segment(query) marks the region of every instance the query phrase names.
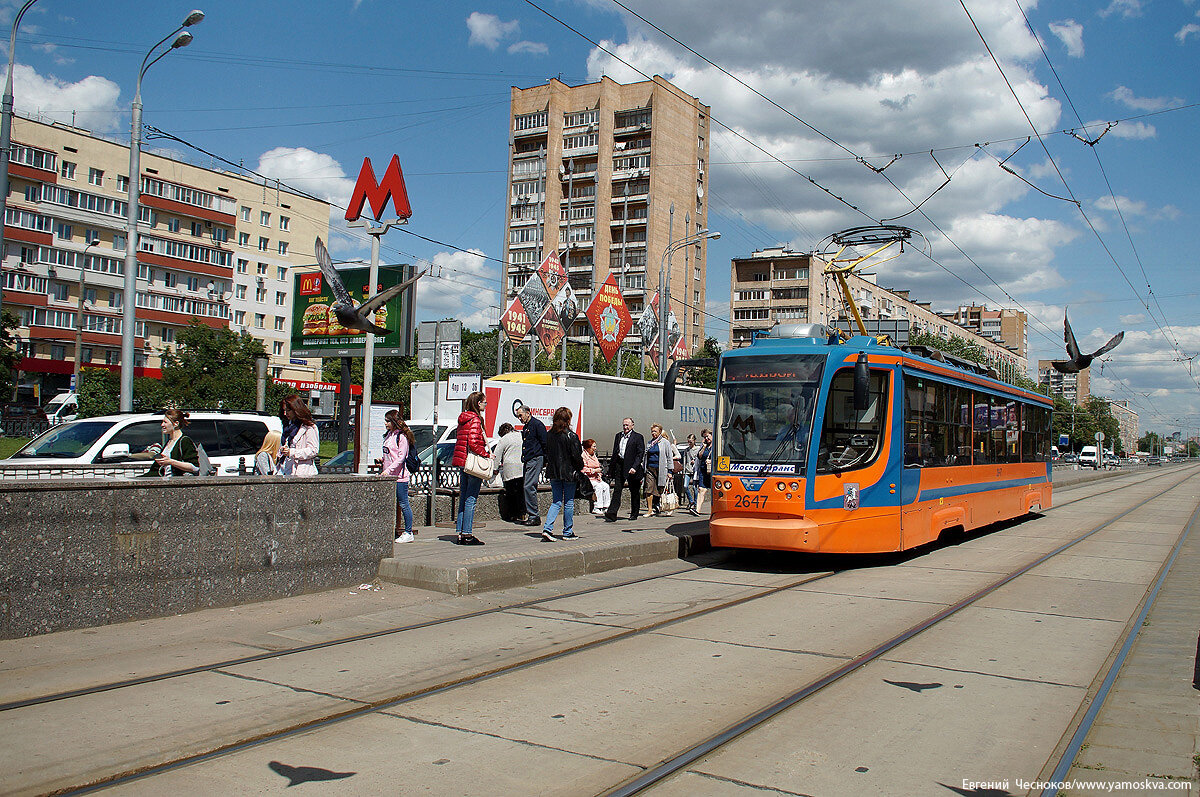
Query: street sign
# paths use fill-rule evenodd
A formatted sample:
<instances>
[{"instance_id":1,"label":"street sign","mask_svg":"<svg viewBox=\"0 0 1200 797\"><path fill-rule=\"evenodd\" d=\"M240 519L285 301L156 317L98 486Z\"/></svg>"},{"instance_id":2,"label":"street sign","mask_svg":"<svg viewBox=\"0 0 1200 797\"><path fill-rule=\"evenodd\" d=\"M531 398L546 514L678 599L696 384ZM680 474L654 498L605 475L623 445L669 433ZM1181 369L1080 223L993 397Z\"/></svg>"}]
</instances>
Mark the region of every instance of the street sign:
<instances>
[{"instance_id":1,"label":"street sign","mask_svg":"<svg viewBox=\"0 0 1200 797\"><path fill-rule=\"evenodd\" d=\"M456 369L461 367L461 344L458 342L441 342L439 345L439 367L445 369Z\"/></svg>"},{"instance_id":2,"label":"street sign","mask_svg":"<svg viewBox=\"0 0 1200 797\"><path fill-rule=\"evenodd\" d=\"M1095 439L1097 443L1101 443L1105 437L1103 432L1095 432Z\"/></svg>"},{"instance_id":3,"label":"street sign","mask_svg":"<svg viewBox=\"0 0 1200 797\"><path fill-rule=\"evenodd\" d=\"M1064 448L1069 446L1069 436L1065 434L1060 434L1058 442L1058 446Z\"/></svg>"},{"instance_id":4,"label":"street sign","mask_svg":"<svg viewBox=\"0 0 1200 797\"><path fill-rule=\"evenodd\" d=\"M482 374L478 372L465 372L448 375L447 386L447 400L464 400L475 392L482 392Z\"/></svg>"}]
</instances>

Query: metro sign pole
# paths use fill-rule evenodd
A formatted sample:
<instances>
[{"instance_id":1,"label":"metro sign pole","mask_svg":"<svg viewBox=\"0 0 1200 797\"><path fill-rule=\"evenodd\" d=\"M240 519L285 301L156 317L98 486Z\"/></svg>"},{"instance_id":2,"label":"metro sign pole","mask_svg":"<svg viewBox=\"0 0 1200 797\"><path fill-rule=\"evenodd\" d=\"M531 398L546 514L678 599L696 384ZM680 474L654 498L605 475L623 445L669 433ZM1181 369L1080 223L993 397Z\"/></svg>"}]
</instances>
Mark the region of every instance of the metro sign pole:
<instances>
[{"instance_id":1,"label":"metro sign pole","mask_svg":"<svg viewBox=\"0 0 1200 797\"><path fill-rule=\"evenodd\" d=\"M369 291L371 296L377 292L381 236L393 227L405 224L412 214L398 156L394 154L381 181L377 182L369 157L365 157L345 215L349 227L362 227L372 238L369 276ZM368 473L369 464L368 459L373 379L374 333L367 331L364 355L363 394L356 445L358 464L357 473L364 475ZM375 223L362 217L363 206L369 202ZM393 218L383 219L389 198L397 215Z\"/></svg>"}]
</instances>

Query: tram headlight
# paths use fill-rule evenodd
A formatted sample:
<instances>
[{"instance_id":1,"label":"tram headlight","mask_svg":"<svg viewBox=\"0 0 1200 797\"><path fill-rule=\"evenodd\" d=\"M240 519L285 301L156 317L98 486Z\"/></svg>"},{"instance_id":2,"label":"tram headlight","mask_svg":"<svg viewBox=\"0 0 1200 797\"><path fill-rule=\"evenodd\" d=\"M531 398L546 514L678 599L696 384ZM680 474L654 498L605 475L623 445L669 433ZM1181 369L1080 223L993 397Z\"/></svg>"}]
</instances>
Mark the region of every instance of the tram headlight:
<instances>
[{"instance_id":1,"label":"tram headlight","mask_svg":"<svg viewBox=\"0 0 1200 797\"><path fill-rule=\"evenodd\" d=\"M785 488L785 484L781 481L781 482L776 483L775 488L776 486L777 492L778 491L782 492Z\"/></svg>"},{"instance_id":2,"label":"tram headlight","mask_svg":"<svg viewBox=\"0 0 1200 797\"><path fill-rule=\"evenodd\" d=\"M798 491L799 485L797 481L793 481L788 484L788 489L794 492ZM781 488L782 490L782 485Z\"/></svg>"}]
</instances>

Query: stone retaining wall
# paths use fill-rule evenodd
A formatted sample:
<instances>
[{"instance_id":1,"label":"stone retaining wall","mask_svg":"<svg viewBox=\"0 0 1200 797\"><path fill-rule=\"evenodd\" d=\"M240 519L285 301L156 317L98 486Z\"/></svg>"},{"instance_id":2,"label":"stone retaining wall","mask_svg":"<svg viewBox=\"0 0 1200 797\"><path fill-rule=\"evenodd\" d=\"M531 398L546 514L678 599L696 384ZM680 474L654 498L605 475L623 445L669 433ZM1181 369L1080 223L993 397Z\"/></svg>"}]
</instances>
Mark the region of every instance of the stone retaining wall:
<instances>
[{"instance_id":1,"label":"stone retaining wall","mask_svg":"<svg viewBox=\"0 0 1200 797\"><path fill-rule=\"evenodd\" d=\"M291 596L371 581L382 559L391 555L395 516L395 487L392 478L325 475L313 478L187 478L0 483L0 638L12 638Z\"/></svg>"}]
</instances>

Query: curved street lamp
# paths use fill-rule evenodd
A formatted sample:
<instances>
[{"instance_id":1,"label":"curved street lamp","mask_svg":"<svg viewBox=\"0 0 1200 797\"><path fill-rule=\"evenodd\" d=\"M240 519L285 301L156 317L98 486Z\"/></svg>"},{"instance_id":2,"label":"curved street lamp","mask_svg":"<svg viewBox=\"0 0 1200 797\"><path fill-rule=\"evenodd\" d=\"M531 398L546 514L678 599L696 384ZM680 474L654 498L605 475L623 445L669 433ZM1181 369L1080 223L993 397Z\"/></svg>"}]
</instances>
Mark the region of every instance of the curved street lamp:
<instances>
[{"instance_id":1,"label":"curved street lamp","mask_svg":"<svg viewBox=\"0 0 1200 797\"><path fill-rule=\"evenodd\" d=\"M123 300L120 393L120 411L126 412L132 411L135 358L134 349L138 235L137 231L140 191L140 151L142 106L141 95L141 82L148 68L173 50L189 45L193 38L192 34L183 30L204 20L203 11L193 10L183 21L180 26L158 42L146 53L139 71L132 105L130 163L128 182L127 231ZM151 60L157 48L178 34L169 47Z\"/></svg>"},{"instance_id":2,"label":"curved street lamp","mask_svg":"<svg viewBox=\"0 0 1200 797\"><path fill-rule=\"evenodd\" d=\"M720 232L711 231L706 228L672 243L665 248L660 262L659 283L659 376L660 380L664 379L666 374L668 354L667 339L667 316L669 305L669 284L666 279L666 274L670 256L675 251L686 246L708 239L716 240L722 236Z\"/></svg>"}]
</instances>

